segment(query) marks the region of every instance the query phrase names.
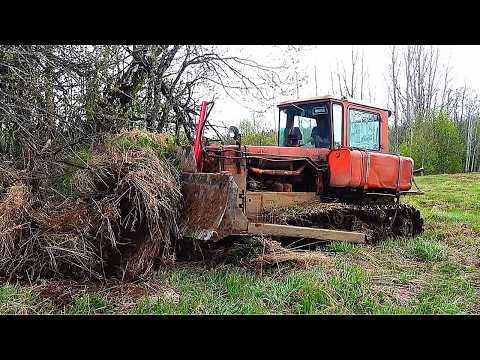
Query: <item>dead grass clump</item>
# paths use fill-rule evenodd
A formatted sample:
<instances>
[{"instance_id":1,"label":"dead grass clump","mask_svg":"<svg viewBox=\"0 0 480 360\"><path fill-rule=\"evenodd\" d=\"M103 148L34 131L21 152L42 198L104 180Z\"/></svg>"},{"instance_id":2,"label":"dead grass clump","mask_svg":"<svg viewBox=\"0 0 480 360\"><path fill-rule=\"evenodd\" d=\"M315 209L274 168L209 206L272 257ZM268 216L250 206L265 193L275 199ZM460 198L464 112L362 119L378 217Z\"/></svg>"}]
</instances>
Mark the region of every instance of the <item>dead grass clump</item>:
<instances>
[{"instance_id":1,"label":"dead grass clump","mask_svg":"<svg viewBox=\"0 0 480 360\"><path fill-rule=\"evenodd\" d=\"M47 232L53 233L83 230L87 233L94 225L94 220L88 208L88 204L84 201L80 199L69 199L57 205L43 207L31 213L32 217L41 229Z\"/></svg>"},{"instance_id":2,"label":"dead grass clump","mask_svg":"<svg viewBox=\"0 0 480 360\"><path fill-rule=\"evenodd\" d=\"M42 277L105 278L109 277L134 278L145 276L158 264L175 261L175 243L178 233L177 221L181 204L180 179L176 165L169 157L171 144L163 135L134 131L107 137L106 143L98 145L83 169L77 170L73 177L73 191L71 196L46 203L37 200L42 198L40 193L33 194L29 187L18 181L4 189L0 201L0 275L31 280ZM15 174L9 173L4 176L6 181L15 180Z\"/></svg>"},{"instance_id":3,"label":"dead grass clump","mask_svg":"<svg viewBox=\"0 0 480 360\"><path fill-rule=\"evenodd\" d=\"M35 210L31 205L31 194L28 194L30 201L21 200L29 205L23 207L23 211L15 213L10 222L2 223L14 236L10 239L2 238L2 244L9 244L8 248L2 247L2 252L0 260L0 272L11 279L16 278L31 280L41 277L50 277L55 275L68 274L73 277L88 274L97 278L102 276L97 270L99 257L94 243L94 239L89 233L93 222L91 214L87 212L85 204L65 202L64 208L57 206L53 208L46 207ZM10 188L0 206L7 206L11 210L16 209L9 201L10 195L17 187ZM22 223L21 232L14 232L20 227L12 225ZM17 202L23 197L19 196Z\"/></svg>"},{"instance_id":4,"label":"dead grass clump","mask_svg":"<svg viewBox=\"0 0 480 360\"><path fill-rule=\"evenodd\" d=\"M331 220L327 217L334 210L340 211L345 208L345 204L332 202L330 203L322 202L318 200L314 200L305 203L292 205L284 207L270 207L263 215L264 219L272 223L297 225L301 226L303 224L309 225L313 222L316 222L328 224Z\"/></svg>"},{"instance_id":5,"label":"dead grass clump","mask_svg":"<svg viewBox=\"0 0 480 360\"><path fill-rule=\"evenodd\" d=\"M153 269L155 261L174 261L174 242L178 234L177 220L180 208L181 195L179 177L175 168L167 161L157 156L151 149L135 149L122 152L108 150L98 156L94 155L90 164L90 170L80 173L75 187L93 200L104 201L99 208L102 221L98 229L98 233L120 251L120 265L125 273L134 277L145 275Z\"/></svg>"},{"instance_id":6,"label":"dead grass clump","mask_svg":"<svg viewBox=\"0 0 480 360\"><path fill-rule=\"evenodd\" d=\"M252 264L259 266L270 266L280 264L278 263L292 262L300 264L304 266L309 266L327 262L331 260L330 257L319 251L315 251L298 249L290 249L282 246L280 242L275 241L271 239L264 239L264 250L260 255L248 261Z\"/></svg>"},{"instance_id":7,"label":"dead grass clump","mask_svg":"<svg viewBox=\"0 0 480 360\"><path fill-rule=\"evenodd\" d=\"M261 236L251 237L242 239L239 243L234 244L221 252L221 257L224 261L236 263L261 272L265 268L278 265L282 263L291 263L305 267L316 265L322 263L330 262L331 258L320 251L305 250L298 247L291 248L283 246L280 242L272 240L271 238L265 238Z\"/></svg>"}]
</instances>

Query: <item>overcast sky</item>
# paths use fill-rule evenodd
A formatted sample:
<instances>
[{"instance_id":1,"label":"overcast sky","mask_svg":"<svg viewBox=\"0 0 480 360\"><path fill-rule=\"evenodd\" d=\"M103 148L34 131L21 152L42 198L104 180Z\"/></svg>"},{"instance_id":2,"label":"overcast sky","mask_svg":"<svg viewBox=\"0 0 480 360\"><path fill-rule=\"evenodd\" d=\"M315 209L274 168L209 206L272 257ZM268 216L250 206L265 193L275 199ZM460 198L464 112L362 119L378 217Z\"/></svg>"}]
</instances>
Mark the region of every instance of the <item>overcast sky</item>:
<instances>
[{"instance_id":1,"label":"overcast sky","mask_svg":"<svg viewBox=\"0 0 480 360\"><path fill-rule=\"evenodd\" d=\"M299 97L302 98L315 96L315 65L317 70L317 89L318 95L331 94L331 85L330 74L331 70L335 70L337 61L344 62L347 68L351 58L352 45L316 45L307 47L302 53L299 66L304 67L309 76L299 91ZM474 45L465 46L461 45L441 45L440 50L440 58L439 63L443 66L449 63L451 68L451 86L458 87L465 85L473 89L480 90L480 46ZM370 74L370 84L375 97L375 104L391 107L388 101L387 90L385 78L388 70L390 46L386 45L372 45L364 46L354 45L359 52L364 52L364 60ZM221 97L216 102L210 118L215 122L221 121L230 125L237 125L241 119L252 118L252 111L243 107L228 97ZM240 52L246 57L250 57L260 63L274 66L278 64L278 56L286 56L283 52L270 46L236 46L228 48ZM277 111L273 104L265 109L265 123L273 129ZM258 106L253 99L248 100L253 107ZM288 99L277 97L276 103Z\"/></svg>"}]
</instances>

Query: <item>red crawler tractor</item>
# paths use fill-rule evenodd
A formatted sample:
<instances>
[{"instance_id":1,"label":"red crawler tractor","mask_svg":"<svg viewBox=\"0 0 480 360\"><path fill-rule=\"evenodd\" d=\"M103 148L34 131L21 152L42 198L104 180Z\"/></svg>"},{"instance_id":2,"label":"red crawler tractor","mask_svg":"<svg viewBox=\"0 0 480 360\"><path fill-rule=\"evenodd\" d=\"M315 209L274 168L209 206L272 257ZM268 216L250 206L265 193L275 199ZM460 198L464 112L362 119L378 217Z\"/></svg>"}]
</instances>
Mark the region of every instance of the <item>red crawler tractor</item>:
<instances>
[{"instance_id":1,"label":"red crawler tractor","mask_svg":"<svg viewBox=\"0 0 480 360\"><path fill-rule=\"evenodd\" d=\"M411 158L388 153L388 119L391 111L356 101L330 96L323 96L305 100L281 102L279 106L278 146L251 146L242 144L241 135L236 127L230 127L229 134L234 145L214 145L204 136L208 114L214 104L206 102L202 103L194 148L196 171L182 173L185 204L181 227L185 235L206 240L217 240L233 234L263 234L278 237L293 237L332 241L368 242L387 236L414 236L422 231L423 221L418 210L400 203L401 195L421 193L412 189L414 163ZM287 211L288 207L296 203L305 203L295 212Z\"/></svg>"}]
</instances>

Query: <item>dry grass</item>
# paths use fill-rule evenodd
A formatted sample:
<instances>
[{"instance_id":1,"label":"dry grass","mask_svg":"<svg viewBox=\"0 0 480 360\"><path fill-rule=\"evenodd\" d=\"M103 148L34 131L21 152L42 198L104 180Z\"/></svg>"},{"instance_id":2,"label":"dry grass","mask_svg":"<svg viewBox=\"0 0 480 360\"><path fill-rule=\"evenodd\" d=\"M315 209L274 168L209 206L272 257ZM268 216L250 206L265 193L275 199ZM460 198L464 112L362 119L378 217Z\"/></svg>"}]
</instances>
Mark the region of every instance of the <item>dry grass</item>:
<instances>
[{"instance_id":1,"label":"dry grass","mask_svg":"<svg viewBox=\"0 0 480 360\"><path fill-rule=\"evenodd\" d=\"M322 202L318 200L313 200L303 204L296 204L284 207L270 207L263 215L264 219L272 223L287 224L291 224L292 220L296 224L307 224L314 218L322 219L323 215L327 214L333 210L341 210L344 208L344 204L335 202L329 203Z\"/></svg>"},{"instance_id":2,"label":"dry grass","mask_svg":"<svg viewBox=\"0 0 480 360\"><path fill-rule=\"evenodd\" d=\"M235 244L222 252L217 258L227 259L227 263L238 263L261 274L266 270L272 268L278 268L283 264L290 264L300 268L310 268L320 264L330 267L332 258L324 253L319 251L304 250L300 247L295 247L283 246L280 242L261 236L257 236L244 241L243 243Z\"/></svg>"},{"instance_id":3,"label":"dry grass","mask_svg":"<svg viewBox=\"0 0 480 360\"><path fill-rule=\"evenodd\" d=\"M31 192L29 187L23 184L19 184L9 187L0 203L0 263L5 259L11 258L14 254L17 241L22 235L28 224L26 220L26 214L31 204Z\"/></svg>"},{"instance_id":4,"label":"dry grass","mask_svg":"<svg viewBox=\"0 0 480 360\"><path fill-rule=\"evenodd\" d=\"M331 259L330 257L319 251L313 251L298 249L292 249L287 247L283 247L280 242L269 239L262 239L263 245L263 250L261 254L251 259L248 259L248 262L257 266L271 266L286 262L293 262L302 265L306 267L319 264L320 263L328 263Z\"/></svg>"},{"instance_id":5,"label":"dry grass","mask_svg":"<svg viewBox=\"0 0 480 360\"><path fill-rule=\"evenodd\" d=\"M158 263L174 261L175 240L178 234L177 221L181 203L179 175L174 163L168 156L171 152L167 138L160 134L150 134L137 131L107 137L104 144L99 145L86 164L85 169L77 170L72 181L74 192L69 196L64 196L48 203L43 203L39 200L45 198L39 189L34 194L26 184L15 182L6 186L0 200L0 275L31 281L43 277L104 278L112 276L124 278L136 278L148 275ZM0 174L4 184L15 180L14 170Z\"/></svg>"}]
</instances>

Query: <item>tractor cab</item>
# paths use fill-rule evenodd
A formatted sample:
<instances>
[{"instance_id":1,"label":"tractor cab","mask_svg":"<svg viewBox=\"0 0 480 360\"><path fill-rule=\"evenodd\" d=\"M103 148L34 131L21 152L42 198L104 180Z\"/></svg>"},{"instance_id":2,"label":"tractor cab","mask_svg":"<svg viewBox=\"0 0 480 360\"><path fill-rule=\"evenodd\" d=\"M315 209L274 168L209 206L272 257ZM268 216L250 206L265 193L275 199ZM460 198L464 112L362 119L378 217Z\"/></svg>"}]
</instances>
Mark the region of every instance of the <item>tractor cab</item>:
<instances>
[{"instance_id":1,"label":"tractor cab","mask_svg":"<svg viewBox=\"0 0 480 360\"><path fill-rule=\"evenodd\" d=\"M278 147L289 147L320 148L332 150L342 147L358 148L373 151L388 152L388 123L389 111L380 107L354 100L353 101L328 95L309 99L283 102L278 105L279 110Z\"/></svg>"}]
</instances>

